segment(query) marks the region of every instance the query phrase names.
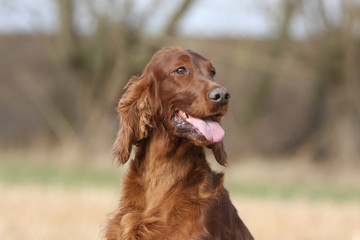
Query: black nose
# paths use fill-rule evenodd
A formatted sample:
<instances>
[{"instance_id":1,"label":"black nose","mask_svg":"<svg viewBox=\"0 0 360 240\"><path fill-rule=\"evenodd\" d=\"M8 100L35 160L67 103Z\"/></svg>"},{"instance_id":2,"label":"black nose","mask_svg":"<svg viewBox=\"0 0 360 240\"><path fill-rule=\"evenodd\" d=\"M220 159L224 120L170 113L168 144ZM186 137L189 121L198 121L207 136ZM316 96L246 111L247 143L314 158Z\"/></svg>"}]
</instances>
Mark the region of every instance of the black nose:
<instances>
[{"instance_id":1,"label":"black nose","mask_svg":"<svg viewBox=\"0 0 360 240\"><path fill-rule=\"evenodd\" d=\"M227 104L230 98L230 94L228 90L224 88L214 88L208 93L208 97L209 97L211 101L219 105L223 105Z\"/></svg>"}]
</instances>

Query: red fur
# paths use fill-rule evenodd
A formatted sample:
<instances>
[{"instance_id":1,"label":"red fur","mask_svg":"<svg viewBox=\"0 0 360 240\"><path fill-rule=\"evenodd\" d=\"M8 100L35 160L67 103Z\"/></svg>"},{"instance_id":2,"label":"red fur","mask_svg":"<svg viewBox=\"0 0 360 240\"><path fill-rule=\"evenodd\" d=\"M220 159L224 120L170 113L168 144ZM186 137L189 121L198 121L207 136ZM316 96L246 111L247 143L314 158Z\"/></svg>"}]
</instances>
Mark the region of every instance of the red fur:
<instances>
[{"instance_id":1,"label":"red fur","mask_svg":"<svg viewBox=\"0 0 360 240\"><path fill-rule=\"evenodd\" d=\"M189 115L199 118L211 117L219 122L221 117L225 115L229 104L218 105L209 100L208 94L212 89L222 87L213 80L213 66L209 60L194 52L176 47L163 49L154 55L140 77L133 77L126 86L127 90L120 100L118 110L121 117L120 128L118 136L114 146L115 153L120 163L127 163L132 146L136 145L135 158L130 162L129 170L123 180L122 197L115 216L108 223L106 235L107 240L118 240L193 239L224 239L249 240L253 238L240 218L230 200L227 192L223 186L223 174L212 171L205 157L204 147L211 148L219 164L226 165L226 153L222 142L214 143L207 141L205 137L178 130L172 122L173 113L177 110L186 111ZM183 75L174 73L180 67L186 67L188 72Z\"/></svg>"}]
</instances>

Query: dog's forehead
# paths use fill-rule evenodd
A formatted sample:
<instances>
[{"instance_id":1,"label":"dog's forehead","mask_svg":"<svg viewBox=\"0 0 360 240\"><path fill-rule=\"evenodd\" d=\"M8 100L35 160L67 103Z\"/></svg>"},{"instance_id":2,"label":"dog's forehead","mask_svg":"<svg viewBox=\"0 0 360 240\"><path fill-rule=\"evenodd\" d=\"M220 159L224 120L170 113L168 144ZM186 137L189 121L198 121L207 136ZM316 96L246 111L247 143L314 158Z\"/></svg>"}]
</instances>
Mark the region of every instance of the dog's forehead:
<instances>
[{"instance_id":1,"label":"dog's forehead","mask_svg":"<svg viewBox=\"0 0 360 240\"><path fill-rule=\"evenodd\" d=\"M197 59L195 60L205 61L209 61L208 59L204 57L200 54L189 49L185 50L185 52L187 52L191 57Z\"/></svg>"},{"instance_id":2,"label":"dog's forehead","mask_svg":"<svg viewBox=\"0 0 360 240\"><path fill-rule=\"evenodd\" d=\"M156 66L157 69L165 69L168 67L176 67L187 63L192 64L195 68L200 69L204 67L207 68L210 66L212 67L213 65L211 61L200 54L194 51L188 49L184 49L179 47L170 47L161 50L153 56L152 60L150 61L149 65Z\"/></svg>"},{"instance_id":3,"label":"dog's forehead","mask_svg":"<svg viewBox=\"0 0 360 240\"><path fill-rule=\"evenodd\" d=\"M169 48L165 49L164 54L169 56L167 57L173 57L184 60L189 60L187 61L193 60L205 62L209 62L211 61L200 54L194 51L189 49L185 49L177 47L175 48Z\"/></svg>"},{"instance_id":4,"label":"dog's forehead","mask_svg":"<svg viewBox=\"0 0 360 240\"><path fill-rule=\"evenodd\" d=\"M200 54L191 50L187 49L177 49L177 51L172 54L173 60L178 64L190 63L198 67L210 65L212 65L212 62L208 59L204 57Z\"/></svg>"},{"instance_id":5,"label":"dog's forehead","mask_svg":"<svg viewBox=\"0 0 360 240\"><path fill-rule=\"evenodd\" d=\"M190 61L194 66L200 70L200 69L205 68L213 67L213 66L212 62L208 59L204 57L200 54L191 50L186 50L186 51L190 56Z\"/></svg>"}]
</instances>

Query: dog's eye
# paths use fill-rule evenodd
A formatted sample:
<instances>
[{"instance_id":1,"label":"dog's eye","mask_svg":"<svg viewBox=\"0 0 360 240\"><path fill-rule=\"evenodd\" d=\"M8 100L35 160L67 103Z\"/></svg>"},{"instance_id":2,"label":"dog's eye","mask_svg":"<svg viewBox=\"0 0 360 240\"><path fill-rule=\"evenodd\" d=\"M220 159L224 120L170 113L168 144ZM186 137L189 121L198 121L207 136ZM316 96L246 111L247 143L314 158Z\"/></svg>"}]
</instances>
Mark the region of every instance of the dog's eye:
<instances>
[{"instance_id":1,"label":"dog's eye","mask_svg":"<svg viewBox=\"0 0 360 240\"><path fill-rule=\"evenodd\" d=\"M210 75L212 78L216 75L216 71L214 67L211 67L210 70Z\"/></svg>"},{"instance_id":2,"label":"dog's eye","mask_svg":"<svg viewBox=\"0 0 360 240\"><path fill-rule=\"evenodd\" d=\"M187 69L184 67L180 67L173 72L178 75L183 75L187 73Z\"/></svg>"}]
</instances>

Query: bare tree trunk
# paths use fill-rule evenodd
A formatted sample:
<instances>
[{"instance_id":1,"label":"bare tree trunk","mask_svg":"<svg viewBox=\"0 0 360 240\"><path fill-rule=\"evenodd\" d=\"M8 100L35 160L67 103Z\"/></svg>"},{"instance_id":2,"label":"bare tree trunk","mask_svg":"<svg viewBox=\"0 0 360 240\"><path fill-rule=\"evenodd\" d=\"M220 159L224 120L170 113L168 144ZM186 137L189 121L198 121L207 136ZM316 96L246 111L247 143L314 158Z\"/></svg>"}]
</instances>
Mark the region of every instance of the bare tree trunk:
<instances>
[{"instance_id":1,"label":"bare tree trunk","mask_svg":"<svg viewBox=\"0 0 360 240\"><path fill-rule=\"evenodd\" d=\"M274 73L278 70L280 61L280 57L286 45L289 40L289 27L292 19L297 8L302 5L302 0L283 0L284 17L282 21L279 26L276 40L274 42L270 51L270 61L268 61L264 67L264 71L261 73L259 81L249 105L248 109L245 116L245 123L250 123L255 120L258 115L262 110L269 96L273 79L274 79Z\"/></svg>"},{"instance_id":2,"label":"bare tree trunk","mask_svg":"<svg viewBox=\"0 0 360 240\"><path fill-rule=\"evenodd\" d=\"M59 12L60 16L59 21L60 27L58 35L58 39L57 43L58 45L58 49L62 57L66 63L75 68L81 62L80 55L80 51L78 39L76 32L74 28L74 0L57 0L58 6L60 11Z\"/></svg>"},{"instance_id":3,"label":"bare tree trunk","mask_svg":"<svg viewBox=\"0 0 360 240\"><path fill-rule=\"evenodd\" d=\"M167 27L165 33L169 35L174 35L177 33L177 29L176 28L179 21L185 13L189 10L191 6L195 1L196 0L184 0L183 4L182 5L175 14L174 14Z\"/></svg>"},{"instance_id":4,"label":"bare tree trunk","mask_svg":"<svg viewBox=\"0 0 360 240\"><path fill-rule=\"evenodd\" d=\"M355 157L360 153L359 148L360 121L359 108L359 104L360 100L359 95L360 91L359 86L359 79L360 79L358 67L359 67L359 62L356 54L358 51L354 34L356 21L359 19L360 7L356 5L353 0L348 0L344 2L346 11L344 14L343 19L344 24L341 41L344 55L343 67L343 88L341 89L342 93L343 116L339 116L339 134L341 134L341 142L339 145L339 158L350 165L354 163Z\"/></svg>"},{"instance_id":5,"label":"bare tree trunk","mask_svg":"<svg viewBox=\"0 0 360 240\"><path fill-rule=\"evenodd\" d=\"M360 15L360 6L352 0L343 1L342 10L342 18L340 24L334 24L329 20L322 0L319 0L319 10L327 29L321 33L319 41L316 46L321 55L317 67L318 74L314 96L314 100L311 106L312 118L309 123L310 128L308 132L307 139L311 139L314 149L314 160L320 159L328 160L332 158L343 166L346 165L351 166L355 161L359 154L360 144L360 117L359 104L360 100L359 71L359 57L357 54L360 48L356 43L355 28Z\"/></svg>"}]
</instances>

